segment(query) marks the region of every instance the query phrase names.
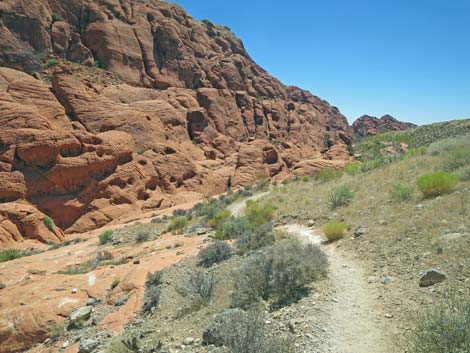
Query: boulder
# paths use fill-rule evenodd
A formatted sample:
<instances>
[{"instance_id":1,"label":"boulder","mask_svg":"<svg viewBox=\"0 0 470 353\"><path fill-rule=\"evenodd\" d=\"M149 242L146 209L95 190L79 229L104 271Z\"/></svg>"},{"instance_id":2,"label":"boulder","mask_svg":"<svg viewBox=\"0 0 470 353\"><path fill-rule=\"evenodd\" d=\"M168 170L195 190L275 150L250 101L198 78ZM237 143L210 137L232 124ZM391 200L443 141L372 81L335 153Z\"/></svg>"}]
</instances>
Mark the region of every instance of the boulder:
<instances>
[{"instance_id":1,"label":"boulder","mask_svg":"<svg viewBox=\"0 0 470 353\"><path fill-rule=\"evenodd\" d=\"M422 275L419 281L419 286L422 287L428 287L438 283L442 282L447 278L446 274L435 269L429 269Z\"/></svg>"}]
</instances>

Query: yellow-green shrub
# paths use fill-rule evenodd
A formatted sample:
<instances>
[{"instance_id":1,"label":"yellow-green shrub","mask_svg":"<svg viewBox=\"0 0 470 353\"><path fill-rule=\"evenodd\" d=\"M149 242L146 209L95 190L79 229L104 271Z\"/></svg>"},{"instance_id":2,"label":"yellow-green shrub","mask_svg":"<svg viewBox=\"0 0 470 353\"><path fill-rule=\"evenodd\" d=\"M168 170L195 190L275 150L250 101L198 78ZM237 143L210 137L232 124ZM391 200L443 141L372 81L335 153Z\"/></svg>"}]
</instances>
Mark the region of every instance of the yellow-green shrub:
<instances>
[{"instance_id":1,"label":"yellow-green shrub","mask_svg":"<svg viewBox=\"0 0 470 353\"><path fill-rule=\"evenodd\" d=\"M444 172L436 172L424 175L417 179L417 183L419 190L423 193L424 197L433 197L449 193L453 191L459 180L458 176L450 173Z\"/></svg>"},{"instance_id":2,"label":"yellow-green shrub","mask_svg":"<svg viewBox=\"0 0 470 353\"><path fill-rule=\"evenodd\" d=\"M326 223L325 223L322 228L325 235L330 242L340 239L344 236L348 227L345 223L334 221Z\"/></svg>"}]
</instances>

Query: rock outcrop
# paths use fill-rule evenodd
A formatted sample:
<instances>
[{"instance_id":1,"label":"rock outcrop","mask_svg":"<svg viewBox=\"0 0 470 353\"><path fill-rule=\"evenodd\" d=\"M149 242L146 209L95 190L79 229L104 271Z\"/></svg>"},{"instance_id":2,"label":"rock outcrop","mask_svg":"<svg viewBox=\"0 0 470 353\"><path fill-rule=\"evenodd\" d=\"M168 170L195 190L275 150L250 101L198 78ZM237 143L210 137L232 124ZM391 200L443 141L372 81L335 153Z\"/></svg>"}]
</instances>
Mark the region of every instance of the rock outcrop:
<instances>
[{"instance_id":1,"label":"rock outcrop","mask_svg":"<svg viewBox=\"0 0 470 353\"><path fill-rule=\"evenodd\" d=\"M352 127L354 134L360 137L373 136L380 132L387 131L400 131L414 128L414 127L418 126L412 123L402 122L397 120L389 115L385 115L380 118L375 117L367 115L363 115L355 121L352 125Z\"/></svg>"},{"instance_id":2,"label":"rock outcrop","mask_svg":"<svg viewBox=\"0 0 470 353\"><path fill-rule=\"evenodd\" d=\"M79 232L98 228L121 216L174 205L182 192L213 194L224 192L229 183L236 188L251 182L261 174L277 181L293 174L313 173L325 166L342 166L348 158L347 145L351 143L350 129L344 116L333 106L304 90L284 85L253 62L238 39L225 27L194 20L177 5L161 1L66 0L62 1L33 0L26 5L13 0L5 0L0 5L0 64L11 68L0 68L0 172L0 202L31 205L52 218L57 226L67 232ZM51 81L42 81L28 74L45 68ZM99 80L105 72L92 66L104 68L114 80ZM17 234L9 233L4 239L20 239ZM21 233L22 238L33 238L30 234Z\"/></svg>"}]
</instances>

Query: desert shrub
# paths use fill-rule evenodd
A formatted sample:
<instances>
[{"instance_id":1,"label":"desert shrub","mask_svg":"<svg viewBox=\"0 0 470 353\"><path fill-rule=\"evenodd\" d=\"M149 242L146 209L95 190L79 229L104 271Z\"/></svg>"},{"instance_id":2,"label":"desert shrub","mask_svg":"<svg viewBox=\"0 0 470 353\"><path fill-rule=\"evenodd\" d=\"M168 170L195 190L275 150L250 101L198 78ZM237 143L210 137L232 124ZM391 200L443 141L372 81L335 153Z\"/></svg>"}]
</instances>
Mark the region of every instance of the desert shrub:
<instances>
[{"instance_id":1,"label":"desert shrub","mask_svg":"<svg viewBox=\"0 0 470 353\"><path fill-rule=\"evenodd\" d=\"M54 323L50 323L48 327L49 335L51 339L55 340L63 335L65 331L63 326L56 322L52 322Z\"/></svg>"},{"instance_id":2,"label":"desert shrub","mask_svg":"<svg viewBox=\"0 0 470 353\"><path fill-rule=\"evenodd\" d=\"M256 178L254 189L254 190L259 191L267 190L269 186L269 176L264 174L259 174Z\"/></svg>"},{"instance_id":3,"label":"desert shrub","mask_svg":"<svg viewBox=\"0 0 470 353\"><path fill-rule=\"evenodd\" d=\"M216 263L222 262L227 259L232 255L232 251L230 245L222 241L216 241L216 242L201 250L198 254L198 263L200 266L209 267Z\"/></svg>"},{"instance_id":4,"label":"desert shrub","mask_svg":"<svg viewBox=\"0 0 470 353\"><path fill-rule=\"evenodd\" d=\"M326 168L321 170L315 175L315 179L318 181L323 182L327 182L341 177L342 176L342 172L337 170L333 168Z\"/></svg>"},{"instance_id":5,"label":"desert shrub","mask_svg":"<svg viewBox=\"0 0 470 353\"><path fill-rule=\"evenodd\" d=\"M344 169L345 173L351 176L355 176L356 175L360 172L361 164L362 163L354 162L349 162Z\"/></svg>"},{"instance_id":6,"label":"desert shrub","mask_svg":"<svg viewBox=\"0 0 470 353\"><path fill-rule=\"evenodd\" d=\"M144 303L142 309L144 313L148 313L158 306L160 300L161 294L161 287L163 283L162 279L163 277L163 271L155 271L157 272L147 274L145 285Z\"/></svg>"},{"instance_id":7,"label":"desert shrub","mask_svg":"<svg viewBox=\"0 0 470 353\"><path fill-rule=\"evenodd\" d=\"M147 242L150 238L150 234L148 232L142 231L137 234L135 239L136 243L142 243Z\"/></svg>"},{"instance_id":8,"label":"desert shrub","mask_svg":"<svg viewBox=\"0 0 470 353\"><path fill-rule=\"evenodd\" d=\"M342 186L337 188L332 191L329 197L329 208L334 209L348 205L351 201L353 197L353 193L349 187L347 186Z\"/></svg>"},{"instance_id":9,"label":"desert shrub","mask_svg":"<svg viewBox=\"0 0 470 353\"><path fill-rule=\"evenodd\" d=\"M262 205L252 200L248 200L246 203L246 207L244 212L247 220L250 224L254 226L263 224L268 222L272 220L274 212L274 208L272 204Z\"/></svg>"},{"instance_id":10,"label":"desert shrub","mask_svg":"<svg viewBox=\"0 0 470 353\"><path fill-rule=\"evenodd\" d=\"M5 289L7 287L6 284L5 284L1 282L0 283L0 290Z\"/></svg>"},{"instance_id":11,"label":"desert shrub","mask_svg":"<svg viewBox=\"0 0 470 353\"><path fill-rule=\"evenodd\" d=\"M300 299L307 293L306 284L318 279L326 274L327 259L326 256L318 247L310 246L305 247L296 239L287 239L274 246L271 250L272 275L271 282L272 289L275 296L275 305L280 306L287 305Z\"/></svg>"},{"instance_id":12,"label":"desert shrub","mask_svg":"<svg viewBox=\"0 0 470 353\"><path fill-rule=\"evenodd\" d=\"M65 271L58 271L59 274L70 275L86 274L87 273L91 271L92 271L98 267L100 263L99 259L95 258L94 259L90 259L83 262L82 263L69 266Z\"/></svg>"},{"instance_id":13,"label":"desert shrub","mask_svg":"<svg viewBox=\"0 0 470 353\"><path fill-rule=\"evenodd\" d=\"M376 159L372 160L368 160L367 162L361 164L360 170L363 172L367 172L375 169L379 167L383 164L383 160L381 159Z\"/></svg>"},{"instance_id":14,"label":"desert shrub","mask_svg":"<svg viewBox=\"0 0 470 353\"><path fill-rule=\"evenodd\" d=\"M210 203L212 204L204 205L202 206L196 214L196 215L200 217L204 216L208 219L213 219L217 213L219 213L223 209L214 203Z\"/></svg>"},{"instance_id":15,"label":"desert shrub","mask_svg":"<svg viewBox=\"0 0 470 353\"><path fill-rule=\"evenodd\" d=\"M204 303L209 304L213 301L214 290L216 283L216 278L214 274L200 271L196 271L191 274L187 282L187 287L190 292L198 296Z\"/></svg>"},{"instance_id":16,"label":"desert shrub","mask_svg":"<svg viewBox=\"0 0 470 353\"><path fill-rule=\"evenodd\" d=\"M433 306L417 317L416 321L416 325L409 338L409 347L408 352L413 353L459 353L470 352L470 302L468 299L460 300L453 298L448 298L445 302Z\"/></svg>"},{"instance_id":17,"label":"desert shrub","mask_svg":"<svg viewBox=\"0 0 470 353\"><path fill-rule=\"evenodd\" d=\"M181 209L177 209L172 212L173 217L177 217L186 216L188 212L187 210Z\"/></svg>"},{"instance_id":18,"label":"desert shrub","mask_svg":"<svg viewBox=\"0 0 470 353\"><path fill-rule=\"evenodd\" d=\"M326 237L330 242L341 239L345 234L347 230L348 226L345 223L334 221L326 223L325 223L322 228L324 233Z\"/></svg>"},{"instance_id":19,"label":"desert shrub","mask_svg":"<svg viewBox=\"0 0 470 353\"><path fill-rule=\"evenodd\" d=\"M395 183L392 188L391 195L392 199L399 202L402 202L410 200L413 194L413 189L408 186L404 185L405 184Z\"/></svg>"},{"instance_id":20,"label":"desert shrub","mask_svg":"<svg viewBox=\"0 0 470 353\"><path fill-rule=\"evenodd\" d=\"M310 180L309 176L303 176L302 179L303 182L309 182Z\"/></svg>"},{"instance_id":21,"label":"desert shrub","mask_svg":"<svg viewBox=\"0 0 470 353\"><path fill-rule=\"evenodd\" d=\"M417 179L417 184L419 189L423 194L425 198L433 197L449 193L453 191L457 184L459 179L456 175L445 172L436 172L424 175Z\"/></svg>"},{"instance_id":22,"label":"desert shrub","mask_svg":"<svg viewBox=\"0 0 470 353\"><path fill-rule=\"evenodd\" d=\"M59 65L60 62L59 61L57 58L51 58L47 60L46 64L46 68L51 68L56 66Z\"/></svg>"},{"instance_id":23,"label":"desert shrub","mask_svg":"<svg viewBox=\"0 0 470 353\"><path fill-rule=\"evenodd\" d=\"M103 232L99 235L99 244L102 245L106 244L112 241L113 235L113 231L111 230L107 230Z\"/></svg>"},{"instance_id":24,"label":"desert shrub","mask_svg":"<svg viewBox=\"0 0 470 353\"><path fill-rule=\"evenodd\" d=\"M218 212L217 212L213 218L208 221L209 226L214 227L212 228L217 228L222 224L228 219L230 218L231 214L232 213L228 210L222 210Z\"/></svg>"},{"instance_id":25,"label":"desert shrub","mask_svg":"<svg viewBox=\"0 0 470 353\"><path fill-rule=\"evenodd\" d=\"M327 263L326 255L318 247L310 246L304 246L296 239L286 239L260 253L255 254L248 258L237 272L235 283L236 290L233 296L233 305L246 309L255 305L259 300L270 301L274 307L287 305L298 300L308 292L306 285L326 275Z\"/></svg>"},{"instance_id":26,"label":"desert shrub","mask_svg":"<svg viewBox=\"0 0 470 353\"><path fill-rule=\"evenodd\" d=\"M239 253L243 254L248 252L252 250L256 250L273 244L275 241L272 222L267 222L253 228L246 229L244 232L239 235L236 241L236 245Z\"/></svg>"},{"instance_id":27,"label":"desert shrub","mask_svg":"<svg viewBox=\"0 0 470 353\"><path fill-rule=\"evenodd\" d=\"M463 167L470 165L470 142L469 145L463 147L448 153L443 156L444 160L442 164L442 169L445 171L450 172Z\"/></svg>"},{"instance_id":28,"label":"desert shrub","mask_svg":"<svg viewBox=\"0 0 470 353\"><path fill-rule=\"evenodd\" d=\"M251 226L247 220L243 217L232 217L226 221L217 229L215 238L220 240L235 239L239 237L246 231L251 230Z\"/></svg>"},{"instance_id":29,"label":"desert shrub","mask_svg":"<svg viewBox=\"0 0 470 353\"><path fill-rule=\"evenodd\" d=\"M172 232L174 234L183 234L185 231L188 224L188 220L186 217L182 216L183 217L175 217L171 220L169 225L167 229L168 232Z\"/></svg>"},{"instance_id":30,"label":"desert shrub","mask_svg":"<svg viewBox=\"0 0 470 353\"><path fill-rule=\"evenodd\" d=\"M22 256L22 254L20 250L14 249L9 249L7 250L1 250L0 253L0 263L13 260Z\"/></svg>"},{"instance_id":31,"label":"desert shrub","mask_svg":"<svg viewBox=\"0 0 470 353\"><path fill-rule=\"evenodd\" d=\"M54 12L53 12L51 16L52 18L52 22L56 22L61 21L63 20L61 16L58 14Z\"/></svg>"},{"instance_id":32,"label":"desert shrub","mask_svg":"<svg viewBox=\"0 0 470 353\"><path fill-rule=\"evenodd\" d=\"M270 336L263 316L259 311L251 311L247 312L240 310L231 310L222 312L214 318L213 329L211 331L211 335L216 338L218 343L229 348L230 352L235 353L289 353L294 351L291 341L283 337L274 337ZM215 342L205 342L209 344Z\"/></svg>"},{"instance_id":33,"label":"desert shrub","mask_svg":"<svg viewBox=\"0 0 470 353\"><path fill-rule=\"evenodd\" d=\"M54 224L53 220L49 216L45 216L43 219L43 221L47 228L52 232L54 231Z\"/></svg>"},{"instance_id":34,"label":"desert shrub","mask_svg":"<svg viewBox=\"0 0 470 353\"><path fill-rule=\"evenodd\" d=\"M410 148L406 151L405 155L406 157L421 156L426 154L428 150L429 149L425 146L421 146L421 147Z\"/></svg>"}]
</instances>

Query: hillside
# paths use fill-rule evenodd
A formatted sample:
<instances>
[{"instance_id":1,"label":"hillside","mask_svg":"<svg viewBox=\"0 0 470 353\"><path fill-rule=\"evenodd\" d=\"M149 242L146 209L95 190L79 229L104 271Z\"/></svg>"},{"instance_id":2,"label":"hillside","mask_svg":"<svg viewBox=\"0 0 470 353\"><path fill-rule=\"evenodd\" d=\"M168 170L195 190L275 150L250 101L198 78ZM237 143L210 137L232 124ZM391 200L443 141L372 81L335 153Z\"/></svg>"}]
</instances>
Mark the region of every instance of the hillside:
<instances>
[{"instance_id":1,"label":"hillside","mask_svg":"<svg viewBox=\"0 0 470 353\"><path fill-rule=\"evenodd\" d=\"M352 162L342 171L326 169L312 177L297 177L277 185L269 185L266 180L233 193L165 213L161 211L149 219L114 226L69 238L65 244L42 248L41 253L0 253L0 291L0 335L3 339L0 352L19 352L34 346L29 352L107 352L160 352L181 350L188 352L226 352L218 346L238 347L260 345L260 350L245 350L249 353L338 352L357 353L434 352L437 344L447 347L465 347L468 336L468 297L470 293L468 263L470 162L468 133L452 138L438 140L417 150L412 148L390 160L379 159L375 162ZM421 183L422 177L444 172L450 176L438 192ZM335 238L326 225L339 226ZM15 316L29 319L15 321Z\"/></svg>"},{"instance_id":2,"label":"hillside","mask_svg":"<svg viewBox=\"0 0 470 353\"><path fill-rule=\"evenodd\" d=\"M11 245L25 238L41 241L62 241L62 232L71 233L95 229L130 214L142 215L146 212L226 191L228 187L239 188L262 176L281 181L288 176L313 173L326 166L342 166L349 159L350 129L344 116L333 106L304 90L284 85L253 62L240 41L228 28L193 19L179 6L163 1L98 1L72 0L62 1L35 0L25 4L7 0L0 4L0 80L0 117L3 127L0 133L0 172L4 181L0 187L0 217L7 223L0 228L0 246ZM40 221L50 217L58 229L54 235Z\"/></svg>"}]
</instances>

